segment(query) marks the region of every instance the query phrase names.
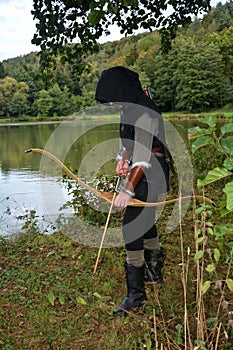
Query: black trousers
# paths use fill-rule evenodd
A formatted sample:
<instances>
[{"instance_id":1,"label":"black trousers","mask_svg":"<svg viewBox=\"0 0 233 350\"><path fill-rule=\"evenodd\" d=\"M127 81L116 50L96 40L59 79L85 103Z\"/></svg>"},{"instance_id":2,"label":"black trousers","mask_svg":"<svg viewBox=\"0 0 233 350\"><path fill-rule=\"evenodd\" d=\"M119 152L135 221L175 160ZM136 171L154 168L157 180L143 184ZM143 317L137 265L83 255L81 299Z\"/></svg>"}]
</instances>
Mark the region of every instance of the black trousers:
<instances>
[{"instance_id":1,"label":"black trousers","mask_svg":"<svg viewBox=\"0 0 233 350\"><path fill-rule=\"evenodd\" d=\"M123 219L123 223L122 230L123 236L125 243L126 250L134 251L143 249L143 240L157 237L157 231L155 223L155 207L133 207L127 206ZM158 197L155 188L155 184L148 182L144 176L135 189L135 198L139 199L143 201L152 202L156 202Z\"/></svg>"},{"instance_id":2,"label":"black trousers","mask_svg":"<svg viewBox=\"0 0 233 350\"><path fill-rule=\"evenodd\" d=\"M143 239L157 238L157 231L155 223L155 211L156 207L133 207L127 206L123 219L122 231L125 244L126 250L134 251L143 249ZM167 192L169 185L169 167L164 158L158 159L152 155L151 162L151 168L148 169L138 184L135 189L135 198L147 202L157 202L158 194Z\"/></svg>"}]
</instances>

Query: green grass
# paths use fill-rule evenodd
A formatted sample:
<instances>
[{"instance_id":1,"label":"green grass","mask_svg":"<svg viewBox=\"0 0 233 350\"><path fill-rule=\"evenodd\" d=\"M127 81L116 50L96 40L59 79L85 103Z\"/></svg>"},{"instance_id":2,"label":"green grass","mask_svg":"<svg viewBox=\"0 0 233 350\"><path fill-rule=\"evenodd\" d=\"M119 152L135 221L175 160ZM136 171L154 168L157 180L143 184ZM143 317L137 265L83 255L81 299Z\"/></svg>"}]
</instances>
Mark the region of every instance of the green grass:
<instances>
[{"instance_id":1,"label":"green grass","mask_svg":"<svg viewBox=\"0 0 233 350\"><path fill-rule=\"evenodd\" d=\"M99 115L88 115L82 114L79 111L76 115L72 116L50 117L48 117L41 119L38 117L33 117L27 116L23 118L17 117L19 118L13 117L8 118L0 117L0 124L12 123L25 122L38 122L55 121L53 122L59 121L63 121L75 117L81 120L106 120L119 119L119 114ZM192 119L197 119L207 114L217 117L218 119L231 120L233 117L233 109L228 110L222 109L216 111L196 113L179 112L166 112L162 113L165 118L172 119L185 119L183 120Z\"/></svg>"},{"instance_id":2,"label":"green grass","mask_svg":"<svg viewBox=\"0 0 233 350\"><path fill-rule=\"evenodd\" d=\"M163 113L163 116L168 119L172 119L189 120L197 120L202 117L208 114L210 117L210 115L215 117L220 120L222 119L225 120L232 120L233 118L233 113L232 109L231 111L218 110L220 111L216 111L197 113L177 112L167 112Z\"/></svg>"},{"instance_id":3,"label":"green grass","mask_svg":"<svg viewBox=\"0 0 233 350\"><path fill-rule=\"evenodd\" d=\"M125 287L124 267L125 253L123 248L103 249L96 274L93 278L93 269L97 255L99 249L84 246L72 240L61 232L50 235L32 234L21 234L12 242L1 240L0 247L0 270L1 274L0 289L0 348L5 350L70 349L123 350L154 349L155 334L162 349L183 349L182 339L184 311L183 292L181 277L181 257L179 232L174 232L170 235L161 233L161 239L165 247L167 256L164 271L164 283L161 287L148 285L146 289L148 300L144 309L134 311L124 318L115 318L112 314L113 310L122 300L126 292ZM190 265L190 275L187 280L188 296L188 307L193 343L196 339L195 266L193 259ZM206 301L206 314L208 318L214 316L218 305L219 293L213 288ZM193 257L194 242L192 224L189 216L184 224L185 236L185 253L189 246ZM223 333L221 337L221 346L217 349L231 349ZM222 322L227 330L227 322L226 315L221 312ZM154 330L154 312L156 317L156 334Z\"/></svg>"}]
</instances>

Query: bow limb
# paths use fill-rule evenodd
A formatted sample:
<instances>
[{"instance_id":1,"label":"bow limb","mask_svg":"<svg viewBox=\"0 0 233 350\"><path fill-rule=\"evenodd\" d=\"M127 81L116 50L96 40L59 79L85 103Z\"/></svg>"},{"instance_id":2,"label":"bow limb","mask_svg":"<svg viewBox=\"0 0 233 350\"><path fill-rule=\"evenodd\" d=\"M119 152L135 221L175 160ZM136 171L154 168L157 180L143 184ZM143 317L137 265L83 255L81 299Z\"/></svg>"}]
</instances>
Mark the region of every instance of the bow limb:
<instances>
[{"instance_id":1,"label":"bow limb","mask_svg":"<svg viewBox=\"0 0 233 350\"><path fill-rule=\"evenodd\" d=\"M169 200L152 203L150 202L144 202L137 199L132 199L132 201L127 205L130 206L139 207L143 206L148 207L154 207L158 206L167 205L173 204L180 201L191 199L200 200L204 202L208 203L214 206L216 206L215 205L214 201L213 201L207 197L203 196L195 195L188 195L190 196L185 196L176 198Z\"/></svg>"},{"instance_id":2,"label":"bow limb","mask_svg":"<svg viewBox=\"0 0 233 350\"><path fill-rule=\"evenodd\" d=\"M95 195L111 204L113 199L114 193L101 191L94 188L84 182L77 177L71 170L67 168L63 162L58 159L55 155L45 150L38 148L33 148L26 150L25 153L33 152L38 153L40 153L50 158L54 161L72 178L82 187L95 194ZM144 202L137 199L133 198L129 204L129 206L141 207L145 206L146 207L153 207L165 205L169 205L181 201L179 200L183 200L194 199L203 201L204 203L208 203L212 205L216 204L210 199L206 197L197 195L188 195L190 196L186 196L179 198L180 197L173 199L160 202L150 203L152 202Z\"/></svg>"},{"instance_id":3,"label":"bow limb","mask_svg":"<svg viewBox=\"0 0 233 350\"><path fill-rule=\"evenodd\" d=\"M66 167L64 163L58 159L55 155L45 150L37 148L32 148L30 149L25 151L25 153L33 152L38 153L40 153L48 157L56 162L68 175L72 178L82 187L93 193L102 199L107 200L108 202L112 202L104 196L104 194L105 192L97 190L84 182L77 177L70 169Z\"/></svg>"}]
</instances>

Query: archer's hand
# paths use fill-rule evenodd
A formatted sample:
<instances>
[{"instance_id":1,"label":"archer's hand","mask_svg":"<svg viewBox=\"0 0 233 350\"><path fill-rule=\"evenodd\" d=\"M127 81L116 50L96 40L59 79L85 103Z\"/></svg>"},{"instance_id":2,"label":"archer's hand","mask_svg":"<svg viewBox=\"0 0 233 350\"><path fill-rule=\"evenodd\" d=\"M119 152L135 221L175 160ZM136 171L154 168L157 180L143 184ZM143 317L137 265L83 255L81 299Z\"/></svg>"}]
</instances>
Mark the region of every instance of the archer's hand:
<instances>
[{"instance_id":1,"label":"archer's hand","mask_svg":"<svg viewBox=\"0 0 233 350\"><path fill-rule=\"evenodd\" d=\"M116 174L122 176L126 176L129 168L129 164L128 161L126 161L122 159L118 161L116 168Z\"/></svg>"},{"instance_id":2,"label":"archer's hand","mask_svg":"<svg viewBox=\"0 0 233 350\"><path fill-rule=\"evenodd\" d=\"M114 206L123 208L127 207L127 206L131 201L132 198L126 193L124 192L120 192L116 197L114 202Z\"/></svg>"}]
</instances>

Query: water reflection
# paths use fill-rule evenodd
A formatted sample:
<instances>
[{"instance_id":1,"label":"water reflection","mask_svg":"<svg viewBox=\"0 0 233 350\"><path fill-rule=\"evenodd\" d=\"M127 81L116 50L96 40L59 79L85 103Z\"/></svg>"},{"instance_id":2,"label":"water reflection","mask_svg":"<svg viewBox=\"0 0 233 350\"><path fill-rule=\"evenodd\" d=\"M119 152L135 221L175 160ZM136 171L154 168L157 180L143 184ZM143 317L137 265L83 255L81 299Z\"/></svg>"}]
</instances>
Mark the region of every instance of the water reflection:
<instances>
[{"instance_id":1,"label":"water reflection","mask_svg":"<svg viewBox=\"0 0 233 350\"><path fill-rule=\"evenodd\" d=\"M101 141L118 134L118 126L114 123L114 127L108 124L102 129L99 122L83 121L77 121L74 123L71 122L63 123L63 129L59 131L59 123L44 123L0 126L0 167L1 195L0 232L3 236L18 230L22 227L22 222L15 219L31 210L36 210L39 216L43 216L42 228L47 226L53 223L53 219L60 214L59 208L67 201L69 195L60 181L62 176L61 169L56 167L49 161L43 173L41 170L41 155L29 153L25 155L24 150L31 148L45 148L48 141L53 142L52 134L58 129L58 134L54 142L53 146L55 153L58 157L65 155L64 163L71 165L72 169L78 169L81 163L86 154L92 155L90 156L86 165L90 164L92 169L94 164L98 164L99 158L103 159L103 154L95 151L95 146ZM41 192L42 187L46 189L46 198L49 198L51 202L49 215L44 216L47 211L45 200ZM85 133L76 141L76 135L86 129L88 123L91 132ZM108 162L105 169L101 169L107 172L113 169L113 164ZM64 148L68 140L75 140L69 147L69 149ZM88 169L83 166L83 177L87 174ZM104 159L108 155L104 154Z\"/></svg>"},{"instance_id":2,"label":"water reflection","mask_svg":"<svg viewBox=\"0 0 233 350\"><path fill-rule=\"evenodd\" d=\"M30 210L36 210L39 216L44 216L42 226L47 227L59 213L59 208L65 203L68 198L67 192L59 180L62 176L61 170L49 161L46 163L41 164L41 155L37 154L25 154L24 151L30 148L44 148L48 146L55 150L55 154L66 164L70 164L72 169L80 168L80 175L84 177L93 177L99 171L111 175L115 173L115 163L114 158L119 146L118 135L119 126L118 121L111 123L98 121L82 120L77 120L74 122L68 122L62 123L62 129L59 123L35 123L0 126L0 161L1 199L1 208L0 221L1 225L0 234L5 235L11 233L20 229L22 222L17 222L16 217ZM172 124L176 127L183 140L187 140L187 129L193 125L193 122L187 121L174 121ZM49 215L45 216L47 212L41 188L45 189L46 193L46 198L50 198L50 210ZM56 137L53 136L56 129Z\"/></svg>"}]
</instances>

